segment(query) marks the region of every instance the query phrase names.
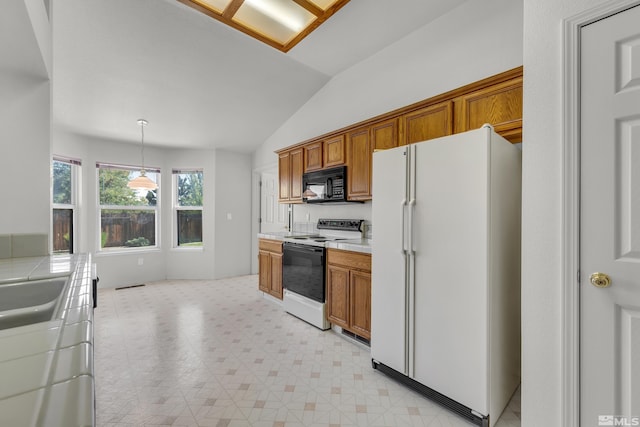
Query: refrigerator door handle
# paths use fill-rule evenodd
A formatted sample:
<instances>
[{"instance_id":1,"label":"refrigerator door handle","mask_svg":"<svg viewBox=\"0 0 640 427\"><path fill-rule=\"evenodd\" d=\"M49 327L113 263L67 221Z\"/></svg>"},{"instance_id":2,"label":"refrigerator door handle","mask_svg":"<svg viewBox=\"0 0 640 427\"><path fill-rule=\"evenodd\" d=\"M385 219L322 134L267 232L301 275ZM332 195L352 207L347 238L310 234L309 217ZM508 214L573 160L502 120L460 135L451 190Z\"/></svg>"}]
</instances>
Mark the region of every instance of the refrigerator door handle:
<instances>
[{"instance_id":1,"label":"refrigerator door handle","mask_svg":"<svg viewBox=\"0 0 640 427\"><path fill-rule=\"evenodd\" d=\"M401 213L402 221L401 252L402 254L406 254L409 248L408 249L407 242L407 226L405 218L407 213L406 212L407 199L403 199L401 203L401 207L402 211Z\"/></svg>"},{"instance_id":2,"label":"refrigerator door handle","mask_svg":"<svg viewBox=\"0 0 640 427\"><path fill-rule=\"evenodd\" d=\"M409 226L408 230L409 240L408 251L411 253L415 253L414 242L413 234L415 234L414 225L414 210L416 202L415 198L409 201L408 208L408 222Z\"/></svg>"}]
</instances>

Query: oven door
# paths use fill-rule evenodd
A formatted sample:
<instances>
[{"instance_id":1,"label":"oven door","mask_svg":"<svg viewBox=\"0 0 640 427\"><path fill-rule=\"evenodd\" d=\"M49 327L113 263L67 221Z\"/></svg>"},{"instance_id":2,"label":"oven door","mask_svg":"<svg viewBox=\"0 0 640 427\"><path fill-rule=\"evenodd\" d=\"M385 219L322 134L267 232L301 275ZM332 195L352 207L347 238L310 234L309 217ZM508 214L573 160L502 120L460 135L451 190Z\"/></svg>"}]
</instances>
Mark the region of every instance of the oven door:
<instances>
[{"instance_id":1,"label":"oven door","mask_svg":"<svg viewBox=\"0 0 640 427\"><path fill-rule=\"evenodd\" d=\"M325 303L325 248L286 242L283 245L283 269L282 273L283 287L290 291L321 303Z\"/></svg>"}]
</instances>

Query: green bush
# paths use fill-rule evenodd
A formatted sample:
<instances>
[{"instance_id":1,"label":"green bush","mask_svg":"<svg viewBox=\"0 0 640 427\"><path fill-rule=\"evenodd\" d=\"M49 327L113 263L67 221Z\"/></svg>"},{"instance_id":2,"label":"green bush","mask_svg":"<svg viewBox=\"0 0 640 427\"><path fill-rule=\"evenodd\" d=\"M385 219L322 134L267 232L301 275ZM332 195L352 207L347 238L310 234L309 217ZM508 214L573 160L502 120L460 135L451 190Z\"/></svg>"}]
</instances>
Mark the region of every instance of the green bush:
<instances>
[{"instance_id":1,"label":"green bush","mask_svg":"<svg viewBox=\"0 0 640 427\"><path fill-rule=\"evenodd\" d=\"M138 237L133 239L126 241L124 245L127 247L136 247L149 246L150 242L147 238L143 237Z\"/></svg>"}]
</instances>

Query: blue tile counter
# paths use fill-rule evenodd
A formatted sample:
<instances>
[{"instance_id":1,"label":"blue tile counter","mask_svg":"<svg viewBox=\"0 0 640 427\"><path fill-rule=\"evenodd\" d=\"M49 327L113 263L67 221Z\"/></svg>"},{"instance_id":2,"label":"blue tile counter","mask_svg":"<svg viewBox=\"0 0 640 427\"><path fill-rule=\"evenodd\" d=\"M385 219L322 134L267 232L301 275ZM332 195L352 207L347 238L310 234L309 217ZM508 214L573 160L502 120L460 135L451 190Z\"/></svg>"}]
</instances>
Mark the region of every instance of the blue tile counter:
<instances>
[{"instance_id":1,"label":"blue tile counter","mask_svg":"<svg viewBox=\"0 0 640 427\"><path fill-rule=\"evenodd\" d=\"M93 337L93 297L91 256L87 254L0 259L0 290L19 281L20 286L44 279L59 278L65 281L53 315L53 319L0 330L0 426L95 426L94 395ZM12 310L0 311L0 323L3 316Z\"/></svg>"}]
</instances>

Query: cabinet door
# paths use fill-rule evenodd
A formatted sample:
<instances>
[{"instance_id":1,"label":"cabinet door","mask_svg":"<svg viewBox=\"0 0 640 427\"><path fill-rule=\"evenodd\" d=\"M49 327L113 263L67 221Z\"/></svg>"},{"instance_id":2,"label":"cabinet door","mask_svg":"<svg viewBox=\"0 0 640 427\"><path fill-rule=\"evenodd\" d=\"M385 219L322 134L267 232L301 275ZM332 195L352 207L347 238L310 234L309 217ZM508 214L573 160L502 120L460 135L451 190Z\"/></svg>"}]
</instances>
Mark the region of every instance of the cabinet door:
<instances>
[{"instance_id":1,"label":"cabinet door","mask_svg":"<svg viewBox=\"0 0 640 427\"><path fill-rule=\"evenodd\" d=\"M266 251L260 250L258 255L259 261L259 290L265 292L269 293L271 286L271 268L270 253Z\"/></svg>"},{"instance_id":2,"label":"cabinet door","mask_svg":"<svg viewBox=\"0 0 640 427\"><path fill-rule=\"evenodd\" d=\"M328 139L324 141L324 163L326 167L330 167L342 165L345 163L345 135L340 135L335 137Z\"/></svg>"},{"instance_id":3,"label":"cabinet door","mask_svg":"<svg viewBox=\"0 0 640 427\"><path fill-rule=\"evenodd\" d=\"M327 290L327 317L330 322L345 329L349 329L349 270L338 266L327 265L327 278L326 282Z\"/></svg>"},{"instance_id":4,"label":"cabinet door","mask_svg":"<svg viewBox=\"0 0 640 427\"><path fill-rule=\"evenodd\" d=\"M399 146L399 118L394 118L377 123L371 126L370 130L372 147L373 150L381 150L393 148Z\"/></svg>"},{"instance_id":5,"label":"cabinet door","mask_svg":"<svg viewBox=\"0 0 640 427\"><path fill-rule=\"evenodd\" d=\"M355 333L367 339L370 339L371 329L371 274L367 272L352 270L350 277L350 330Z\"/></svg>"},{"instance_id":6,"label":"cabinet door","mask_svg":"<svg viewBox=\"0 0 640 427\"><path fill-rule=\"evenodd\" d=\"M523 101L522 86L522 76L516 78L478 90L455 99L455 122L454 131L458 133L479 128L486 123L491 124L497 133L512 142L522 142L522 105Z\"/></svg>"},{"instance_id":7,"label":"cabinet door","mask_svg":"<svg viewBox=\"0 0 640 427\"><path fill-rule=\"evenodd\" d=\"M271 253L269 261L270 265L270 286L269 293L273 296L282 300L283 296L282 275L282 261L283 255L281 254Z\"/></svg>"},{"instance_id":8,"label":"cabinet door","mask_svg":"<svg viewBox=\"0 0 640 427\"><path fill-rule=\"evenodd\" d=\"M402 116L403 136L403 144L409 144L449 135L453 132L453 101L447 101L441 103L432 105L409 113Z\"/></svg>"},{"instance_id":9,"label":"cabinet door","mask_svg":"<svg viewBox=\"0 0 640 427\"><path fill-rule=\"evenodd\" d=\"M322 141L318 141L304 146L304 170L305 172L322 169L323 165L323 146Z\"/></svg>"},{"instance_id":10,"label":"cabinet door","mask_svg":"<svg viewBox=\"0 0 640 427\"><path fill-rule=\"evenodd\" d=\"M347 145L347 157L348 161L347 174L347 185L348 189L347 198L350 200L371 200L371 186L372 152L369 135L369 127L352 131L348 134Z\"/></svg>"},{"instance_id":11,"label":"cabinet door","mask_svg":"<svg viewBox=\"0 0 640 427\"><path fill-rule=\"evenodd\" d=\"M302 202L302 191L303 159L303 150L301 146L300 148L294 149L290 151L290 195L289 200L292 202Z\"/></svg>"},{"instance_id":12,"label":"cabinet door","mask_svg":"<svg viewBox=\"0 0 640 427\"><path fill-rule=\"evenodd\" d=\"M291 169L290 152L286 151L279 154L278 170L279 190L279 202L288 202L290 198L290 191Z\"/></svg>"}]
</instances>

